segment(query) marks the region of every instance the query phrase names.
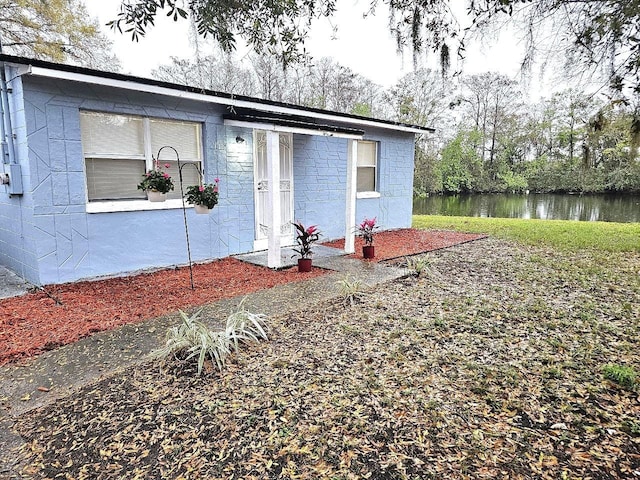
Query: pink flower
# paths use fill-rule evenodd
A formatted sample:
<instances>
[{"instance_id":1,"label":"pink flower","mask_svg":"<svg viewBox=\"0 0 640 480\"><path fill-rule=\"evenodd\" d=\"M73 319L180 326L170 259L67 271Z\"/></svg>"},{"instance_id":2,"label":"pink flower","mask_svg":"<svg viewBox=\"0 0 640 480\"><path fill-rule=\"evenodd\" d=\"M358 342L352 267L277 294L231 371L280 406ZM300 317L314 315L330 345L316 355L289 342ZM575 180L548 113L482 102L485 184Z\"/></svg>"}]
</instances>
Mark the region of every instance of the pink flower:
<instances>
[{"instance_id":1,"label":"pink flower","mask_svg":"<svg viewBox=\"0 0 640 480\"><path fill-rule=\"evenodd\" d=\"M199 190L200 192L204 192L205 189L204 186L199 186Z\"/></svg>"},{"instance_id":2,"label":"pink flower","mask_svg":"<svg viewBox=\"0 0 640 480\"><path fill-rule=\"evenodd\" d=\"M215 183L219 183L220 180L217 176L214 180Z\"/></svg>"},{"instance_id":3,"label":"pink flower","mask_svg":"<svg viewBox=\"0 0 640 480\"><path fill-rule=\"evenodd\" d=\"M376 223L376 217L372 218L374 219L367 219L365 218L363 222L359 225L359 228L363 230L368 229L372 229L375 227Z\"/></svg>"},{"instance_id":4,"label":"pink flower","mask_svg":"<svg viewBox=\"0 0 640 480\"><path fill-rule=\"evenodd\" d=\"M313 225L315 226L309 226L306 231L307 234L310 235L314 234L317 230L317 226Z\"/></svg>"},{"instance_id":5,"label":"pink flower","mask_svg":"<svg viewBox=\"0 0 640 480\"><path fill-rule=\"evenodd\" d=\"M218 191L218 187L216 184L213 189L213 191L217 193Z\"/></svg>"},{"instance_id":6,"label":"pink flower","mask_svg":"<svg viewBox=\"0 0 640 480\"><path fill-rule=\"evenodd\" d=\"M167 170L168 169L170 168L170 164L169 163L165 163L164 166Z\"/></svg>"},{"instance_id":7,"label":"pink flower","mask_svg":"<svg viewBox=\"0 0 640 480\"><path fill-rule=\"evenodd\" d=\"M167 179L171 177L166 173L163 173L163 178Z\"/></svg>"}]
</instances>

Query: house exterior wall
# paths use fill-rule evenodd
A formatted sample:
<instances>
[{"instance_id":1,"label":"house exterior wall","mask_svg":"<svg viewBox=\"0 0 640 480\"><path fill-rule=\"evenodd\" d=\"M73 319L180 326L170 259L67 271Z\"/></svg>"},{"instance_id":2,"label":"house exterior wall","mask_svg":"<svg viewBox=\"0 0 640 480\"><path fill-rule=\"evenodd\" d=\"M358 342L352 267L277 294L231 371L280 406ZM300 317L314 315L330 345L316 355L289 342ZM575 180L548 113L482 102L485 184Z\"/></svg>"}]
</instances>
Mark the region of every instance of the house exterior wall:
<instances>
[{"instance_id":1,"label":"house exterior wall","mask_svg":"<svg viewBox=\"0 0 640 480\"><path fill-rule=\"evenodd\" d=\"M192 259L197 262L252 251L255 234L253 136L251 130L223 126L224 107L195 101L66 81L24 76L14 79L12 97L17 156L22 164L24 195L11 198L0 190L0 262L35 284L51 284L125 273L151 268L187 264L187 257L182 208L125 212L87 213L85 172L80 127L80 110L86 110L201 122L203 138L203 165L207 182L220 177L220 202L210 215L198 215L189 207L187 213ZM345 231L347 139L295 134L293 138L294 194L294 218L308 224L318 224L326 240L343 237ZM376 216L384 229L407 227L411 224L413 165L413 134L368 129L365 139L379 141L378 184L379 198L357 200L357 221ZM245 142L236 143L236 136L241 136Z\"/></svg>"},{"instance_id":2,"label":"house exterior wall","mask_svg":"<svg viewBox=\"0 0 640 480\"><path fill-rule=\"evenodd\" d=\"M344 237L346 194L346 176L347 140L327 137L304 135L294 135L293 148L294 192L294 221L301 221L305 226L317 225L322 234L321 241Z\"/></svg>"},{"instance_id":3,"label":"house exterior wall","mask_svg":"<svg viewBox=\"0 0 640 480\"><path fill-rule=\"evenodd\" d=\"M219 204L210 215L196 215L192 208L187 209L192 260L205 261L251 250L253 242L253 168L250 130L223 127L222 119L223 108L194 102L148 94L134 94L104 87L89 86L72 82L23 77L23 88L25 127L20 137L21 150L20 157L26 166L25 193L21 201L25 227L24 244L32 250L32 269L23 276L34 283L49 284L187 263L186 241L182 209L126 212L86 213L86 187L79 115L80 109L203 122L203 163L208 183L217 176L221 179ZM235 144L235 138L239 133L248 140L243 144ZM8 260L2 262L20 273Z\"/></svg>"},{"instance_id":4,"label":"house exterior wall","mask_svg":"<svg viewBox=\"0 0 640 480\"><path fill-rule=\"evenodd\" d=\"M329 137L301 135L294 135L294 183L295 187L294 206L295 219L302 221L304 225L317 224L323 235L323 240L330 240L344 237L345 231L347 144L347 140ZM414 134L394 134L387 131L370 129L364 139L378 142L378 161L377 184L378 198L361 198L356 200L356 220L359 224L364 218L376 217L381 228L386 230L411 227L414 159Z\"/></svg>"},{"instance_id":5,"label":"house exterior wall","mask_svg":"<svg viewBox=\"0 0 640 480\"><path fill-rule=\"evenodd\" d=\"M10 186L1 186L0 191L0 264L9 268L24 278L34 283L39 283L39 275L36 251L36 232L33 225L33 203L31 195L10 195ZM6 68L6 78L11 80L7 83L12 92L8 96L12 129L15 135L14 144L15 160L20 164L23 188L25 192L29 190L31 184L29 171L28 150L26 135L27 126L24 105L22 98L22 83L14 68ZM9 164L3 164L0 169L9 174Z\"/></svg>"},{"instance_id":6,"label":"house exterior wall","mask_svg":"<svg viewBox=\"0 0 640 480\"><path fill-rule=\"evenodd\" d=\"M365 139L377 141L379 149L379 156L377 177L379 198L363 198L357 200L356 211L356 220L359 224L364 218L376 217L381 229L385 230L411 227L412 221L413 194L414 154L414 134L392 133L381 130L371 130L365 135Z\"/></svg>"}]
</instances>

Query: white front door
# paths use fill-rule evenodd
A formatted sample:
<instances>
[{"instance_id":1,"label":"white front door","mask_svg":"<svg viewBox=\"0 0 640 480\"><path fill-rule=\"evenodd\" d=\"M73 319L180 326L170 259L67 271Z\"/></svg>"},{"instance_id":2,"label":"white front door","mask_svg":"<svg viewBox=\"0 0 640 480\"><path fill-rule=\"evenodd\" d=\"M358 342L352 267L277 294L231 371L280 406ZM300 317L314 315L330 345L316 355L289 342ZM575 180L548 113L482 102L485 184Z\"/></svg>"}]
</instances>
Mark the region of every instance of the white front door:
<instances>
[{"instance_id":1,"label":"white front door","mask_svg":"<svg viewBox=\"0 0 640 480\"><path fill-rule=\"evenodd\" d=\"M268 248L268 239L269 225L267 208L269 187L267 179L267 165L266 132L257 130L254 133L254 183L256 220L254 250L263 250ZM293 177L292 134L279 133L280 150L280 193L281 215L281 246L287 246L294 244L293 217Z\"/></svg>"}]
</instances>

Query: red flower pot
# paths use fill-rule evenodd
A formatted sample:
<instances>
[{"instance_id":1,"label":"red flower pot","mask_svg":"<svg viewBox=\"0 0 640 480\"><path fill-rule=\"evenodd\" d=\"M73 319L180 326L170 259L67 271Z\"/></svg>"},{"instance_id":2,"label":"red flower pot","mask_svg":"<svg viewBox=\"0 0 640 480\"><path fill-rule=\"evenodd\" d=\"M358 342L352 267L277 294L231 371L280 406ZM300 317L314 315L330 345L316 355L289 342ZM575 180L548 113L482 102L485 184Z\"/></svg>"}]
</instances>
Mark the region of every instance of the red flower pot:
<instances>
[{"instance_id":1,"label":"red flower pot","mask_svg":"<svg viewBox=\"0 0 640 480\"><path fill-rule=\"evenodd\" d=\"M375 247L372 245L367 245L363 246L363 257L366 259L371 259L375 258Z\"/></svg>"},{"instance_id":2,"label":"red flower pot","mask_svg":"<svg viewBox=\"0 0 640 480\"><path fill-rule=\"evenodd\" d=\"M298 271L303 273L312 271L312 259L310 258L300 258L302 259L298 259Z\"/></svg>"}]
</instances>

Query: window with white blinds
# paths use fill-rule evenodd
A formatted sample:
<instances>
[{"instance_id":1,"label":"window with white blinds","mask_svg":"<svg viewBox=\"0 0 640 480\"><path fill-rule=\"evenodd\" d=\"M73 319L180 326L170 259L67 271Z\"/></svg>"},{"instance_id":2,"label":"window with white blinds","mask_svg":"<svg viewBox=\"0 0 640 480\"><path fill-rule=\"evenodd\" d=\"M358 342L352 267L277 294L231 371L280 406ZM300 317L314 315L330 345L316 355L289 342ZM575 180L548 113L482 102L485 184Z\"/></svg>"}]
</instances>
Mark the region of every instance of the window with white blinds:
<instances>
[{"instance_id":1,"label":"window with white blinds","mask_svg":"<svg viewBox=\"0 0 640 480\"><path fill-rule=\"evenodd\" d=\"M103 156L138 158L144 159L144 125L143 118L92 112L82 112L80 116L82 145L86 157Z\"/></svg>"},{"instance_id":2,"label":"window with white blinds","mask_svg":"<svg viewBox=\"0 0 640 480\"><path fill-rule=\"evenodd\" d=\"M82 143L84 154L88 198L88 202L122 200L135 200L147 198L145 193L137 188L143 174L154 167L154 160L162 146L174 147L179 154L182 167L183 187L200 183L199 171L202 171L202 156L201 127L200 123L153 119L143 117L95 112L81 112L80 117ZM168 198L180 198L179 175L176 153L170 148L164 148L160 154L159 162L164 171L164 164L171 165L166 171L171 175L176 187L175 191L169 193Z\"/></svg>"},{"instance_id":3,"label":"window with white blinds","mask_svg":"<svg viewBox=\"0 0 640 480\"><path fill-rule=\"evenodd\" d=\"M182 169L182 182L184 191L186 192L187 187L191 185L200 185L200 178L198 170L200 167L200 162L185 162L180 155L180 162ZM179 199L181 198L180 193L179 173L177 161L171 161L163 160L168 149L162 150L161 161L162 170L165 171L171 175L175 186L174 191L170 191L167 196L168 200L174 198ZM170 166L167 170L164 166L165 164L169 164ZM175 154L173 156L175 159Z\"/></svg>"},{"instance_id":4,"label":"window with white blinds","mask_svg":"<svg viewBox=\"0 0 640 480\"><path fill-rule=\"evenodd\" d=\"M100 158L85 158L88 197L90 201L107 201L117 199L145 199L147 194L143 191L136 188L146 170L146 165L144 160L105 159Z\"/></svg>"},{"instance_id":5,"label":"window with white blinds","mask_svg":"<svg viewBox=\"0 0 640 480\"><path fill-rule=\"evenodd\" d=\"M377 142L369 141L358 141L357 168L357 183L356 187L357 192L375 192L377 186L376 182L377 174Z\"/></svg>"}]
</instances>

